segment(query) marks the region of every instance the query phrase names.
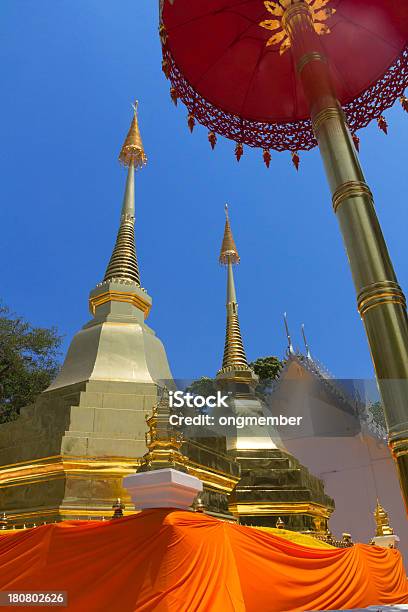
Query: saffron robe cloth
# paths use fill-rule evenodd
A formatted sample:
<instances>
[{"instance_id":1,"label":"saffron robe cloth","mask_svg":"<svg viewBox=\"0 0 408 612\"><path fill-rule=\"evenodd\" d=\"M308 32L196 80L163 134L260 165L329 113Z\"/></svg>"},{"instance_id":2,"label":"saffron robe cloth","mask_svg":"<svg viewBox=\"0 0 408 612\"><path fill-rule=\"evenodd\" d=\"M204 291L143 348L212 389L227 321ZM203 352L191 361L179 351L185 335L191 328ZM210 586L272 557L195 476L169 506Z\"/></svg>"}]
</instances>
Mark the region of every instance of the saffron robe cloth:
<instances>
[{"instance_id":1,"label":"saffron robe cloth","mask_svg":"<svg viewBox=\"0 0 408 612\"><path fill-rule=\"evenodd\" d=\"M68 591L68 610L82 612L191 612L195 611L228 612L273 612L355 608L378 604L408 603L408 583L399 551L359 544L347 549L316 549L302 546L262 531L221 521L200 513L165 509L156 509L108 522L66 522L13 532L0 536L0 591Z\"/></svg>"}]
</instances>

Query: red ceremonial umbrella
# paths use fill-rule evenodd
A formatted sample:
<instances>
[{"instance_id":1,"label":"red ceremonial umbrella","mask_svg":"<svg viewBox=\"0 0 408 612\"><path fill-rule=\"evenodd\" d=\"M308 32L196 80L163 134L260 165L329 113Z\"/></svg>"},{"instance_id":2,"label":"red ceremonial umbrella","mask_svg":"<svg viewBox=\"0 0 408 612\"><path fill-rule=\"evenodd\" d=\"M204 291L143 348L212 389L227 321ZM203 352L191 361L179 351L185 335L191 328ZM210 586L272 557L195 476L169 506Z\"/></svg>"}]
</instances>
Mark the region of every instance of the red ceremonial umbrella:
<instances>
[{"instance_id":1,"label":"red ceremonial umbrella","mask_svg":"<svg viewBox=\"0 0 408 612\"><path fill-rule=\"evenodd\" d=\"M296 168L299 162L297 151L319 145L332 194L333 208L339 220L356 288L358 308L365 326L385 410L391 447L398 464L404 496L408 504L408 323L405 297L398 284L375 211L372 194L366 182L357 156L358 138L355 132L375 118L383 131L388 132L383 113L399 96L404 109L408 111L408 99L403 95L408 82L408 2L402 0L162 0L160 33L163 49L163 71L170 80L172 101L182 100L188 109L188 125L192 131L196 121L207 127L209 143L214 148L218 133L236 141L235 153L239 162L246 145L262 148L266 166L271 162L270 149L291 151Z\"/></svg>"},{"instance_id":2,"label":"red ceremonial umbrella","mask_svg":"<svg viewBox=\"0 0 408 612\"><path fill-rule=\"evenodd\" d=\"M317 144L312 128L308 104L302 87L298 80L294 58L287 43L288 38L281 26L283 7L275 2L264 3L260 0L174 0L174 4L163 3L163 69L171 81L173 99L182 99L191 116L211 130L245 145L269 149L297 151L311 148ZM378 118L399 96L404 107L408 112L408 99L402 96L408 83L408 7L405 1L367 0L312 0L308 3L314 8L315 27L322 35L320 44L329 62L332 81L352 132L366 126L374 118ZM270 19L274 31L258 25ZM267 45L272 36L276 38L277 44Z\"/></svg>"}]
</instances>

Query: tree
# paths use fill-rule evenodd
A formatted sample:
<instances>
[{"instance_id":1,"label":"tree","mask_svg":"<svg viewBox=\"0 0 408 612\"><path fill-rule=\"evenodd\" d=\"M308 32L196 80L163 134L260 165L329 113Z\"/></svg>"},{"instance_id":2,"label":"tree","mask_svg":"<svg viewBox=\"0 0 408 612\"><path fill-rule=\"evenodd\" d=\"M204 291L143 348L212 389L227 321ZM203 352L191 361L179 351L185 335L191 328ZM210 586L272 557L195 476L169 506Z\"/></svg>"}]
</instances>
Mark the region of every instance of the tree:
<instances>
[{"instance_id":1,"label":"tree","mask_svg":"<svg viewBox=\"0 0 408 612\"><path fill-rule=\"evenodd\" d=\"M268 356L260 358L249 364L250 366L258 376L261 383L275 379L278 377L279 373L283 366L283 362L280 361L277 357L273 356Z\"/></svg>"},{"instance_id":2,"label":"tree","mask_svg":"<svg viewBox=\"0 0 408 612\"><path fill-rule=\"evenodd\" d=\"M260 390L264 390L267 387L271 380L276 379L283 365L283 363L277 357L271 356L260 358L249 364L249 365L259 377L260 386L259 386ZM217 389L215 380L207 377L202 377L192 382L186 389L186 392L188 392L205 397L215 394Z\"/></svg>"},{"instance_id":3,"label":"tree","mask_svg":"<svg viewBox=\"0 0 408 612\"><path fill-rule=\"evenodd\" d=\"M373 419L376 424L387 431L387 429L383 408L382 403L379 401L372 403L368 408L372 415L373 415Z\"/></svg>"},{"instance_id":4,"label":"tree","mask_svg":"<svg viewBox=\"0 0 408 612\"><path fill-rule=\"evenodd\" d=\"M49 328L34 327L22 318L15 315L5 306L0 304L0 424L17 418L22 407L34 402L36 398L50 383L58 372L59 366L59 349L62 339L55 328Z\"/></svg>"},{"instance_id":5,"label":"tree","mask_svg":"<svg viewBox=\"0 0 408 612\"><path fill-rule=\"evenodd\" d=\"M186 392L205 397L216 394L216 388L214 380L208 377L204 376L194 381L186 388Z\"/></svg>"}]
</instances>

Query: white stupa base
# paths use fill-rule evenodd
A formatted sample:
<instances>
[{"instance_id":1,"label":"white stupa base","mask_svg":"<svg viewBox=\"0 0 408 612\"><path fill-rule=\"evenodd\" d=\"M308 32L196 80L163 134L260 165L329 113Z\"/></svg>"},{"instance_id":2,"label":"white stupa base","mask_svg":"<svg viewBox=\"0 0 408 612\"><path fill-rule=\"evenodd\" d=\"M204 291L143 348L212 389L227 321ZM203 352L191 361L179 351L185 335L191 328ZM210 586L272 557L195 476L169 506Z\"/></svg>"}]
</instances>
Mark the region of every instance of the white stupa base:
<instances>
[{"instance_id":1,"label":"white stupa base","mask_svg":"<svg viewBox=\"0 0 408 612\"><path fill-rule=\"evenodd\" d=\"M198 493L203 490L203 484L198 478L171 468L168 468L138 473L125 477L123 481L123 486L130 494L133 502L137 508L145 509L158 508L176 508L185 510L189 509Z\"/></svg>"},{"instance_id":2,"label":"white stupa base","mask_svg":"<svg viewBox=\"0 0 408 612\"><path fill-rule=\"evenodd\" d=\"M377 536L372 539L374 545L383 547L388 548L396 548L397 544L400 540L400 538L396 535L387 535L383 536Z\"/></svg>"}]
</instances>

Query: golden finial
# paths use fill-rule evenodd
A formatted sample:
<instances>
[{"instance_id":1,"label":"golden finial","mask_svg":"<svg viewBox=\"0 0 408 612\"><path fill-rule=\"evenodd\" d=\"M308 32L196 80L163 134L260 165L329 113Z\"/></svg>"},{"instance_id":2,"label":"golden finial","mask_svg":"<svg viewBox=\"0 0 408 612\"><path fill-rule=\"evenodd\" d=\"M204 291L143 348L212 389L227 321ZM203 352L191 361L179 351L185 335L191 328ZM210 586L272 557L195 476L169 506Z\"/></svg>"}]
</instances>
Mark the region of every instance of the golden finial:
<instances>
[{"instance_id":1,"label":"golden finial","mask_svg":"<svg viewBox=\"0 0 408 612\"><path fill-rule=\"evenodd\" d=\"M148 430L145 435L147 450L141 461L140 471L144 471L172 467L181 471L185 471L186 458L182 453L181 449L184 441L182 433L177 431L174 427L170 426L169 419L171 415L171 411L169 401L169 392L167 387L163 387L160 399L153 408L150 416L146 416Z\"/></svg>"},{"instance_id":2,"label":"golden finial","mask_svg":"<svg viewBox=\"0 0 408 612\"><path fill-rule=\"evenodd\" d=\"M238 264L240 260L233 236L229 220L228 207L225 203L225 212L226 218L225 227L221 250L219 259L219 263L227 265L230 262L234 264Z\"/></svg>"},{"instance_id":3,"label":"golden finial","mask_svg":"<svg viewBox=\"0 0 408 612\"><path fill-rule=\"evenodd\" d=\"M119 159L122 164L126 166L134 165L135 169L143 167L147 162L147 158L145 154L140 134L138 122L138 101L136 100L132 105L134 112L133 119L124 143L120 152Z\"/></svg>"},{"instance_id":4,"label":"golden finial","mask_svg":"<svg viewBox=\"0 0 408 612\"><path fill-rule=\"evenodd\" d=\"M285 524L281 517L278 517L277 521L276 522L276 528L279 529L283 529L285 528Z\"/></svg>"},{"instance_id":5,"label":"golden finial","mask_svg":"<svg viewBox=\"0 0 408 612\"><path fill-rule=\"evenodd\" d=\"M123 511L125 509L125 505L122 502L121 498L117 498L113 505L112 504L112 508L114 511L114 515L113 513L112 519L118 519L123 517L124 516Z\"/></svg>"},{"instance_id":6,"label":"golden finial","mask_svg":"<svg viewBox=\"0 0 408 612\"><path fill-rule=\"evenodd\" d=\"M195 512L204 513L205 511L205 505L203 500L201 496L201 494L199 494L193 504L193 508Z\"/></svg>"},{"instance_id":7,"label":"golden finial","mask_svg":"<svg viewBox=\"0 0 408 612\"><path fill-rule=\"evenodd\" d=\"M0 527L3 531L4 530L8 529L8 520L7 516L5 512L4 511L0 519Z\"/></svg>"},{"instance_id":8,"label":"golden finial","mask_svg":"<svg viewBox=\"0 0 408 612\"><path fill-rule=\"evenodd\" d=\"M374 512L374 516L376 524L376 537L379 536L393 535L393 530L390 524L388 514L385 510L380 504L377 497L377 502L376 507Z\"/></svg>"},{"instance_id":9,"label":"golden finial","mask_svg":"<svg viewBox=\"0 0 408 612\"><path fill-rule=\"evenodd\" d=\"M341 541L344 547L351 547L354 545L351 534L347 533L343 533L342 536L342 541Z\"/></svg>"}]
</instances>

